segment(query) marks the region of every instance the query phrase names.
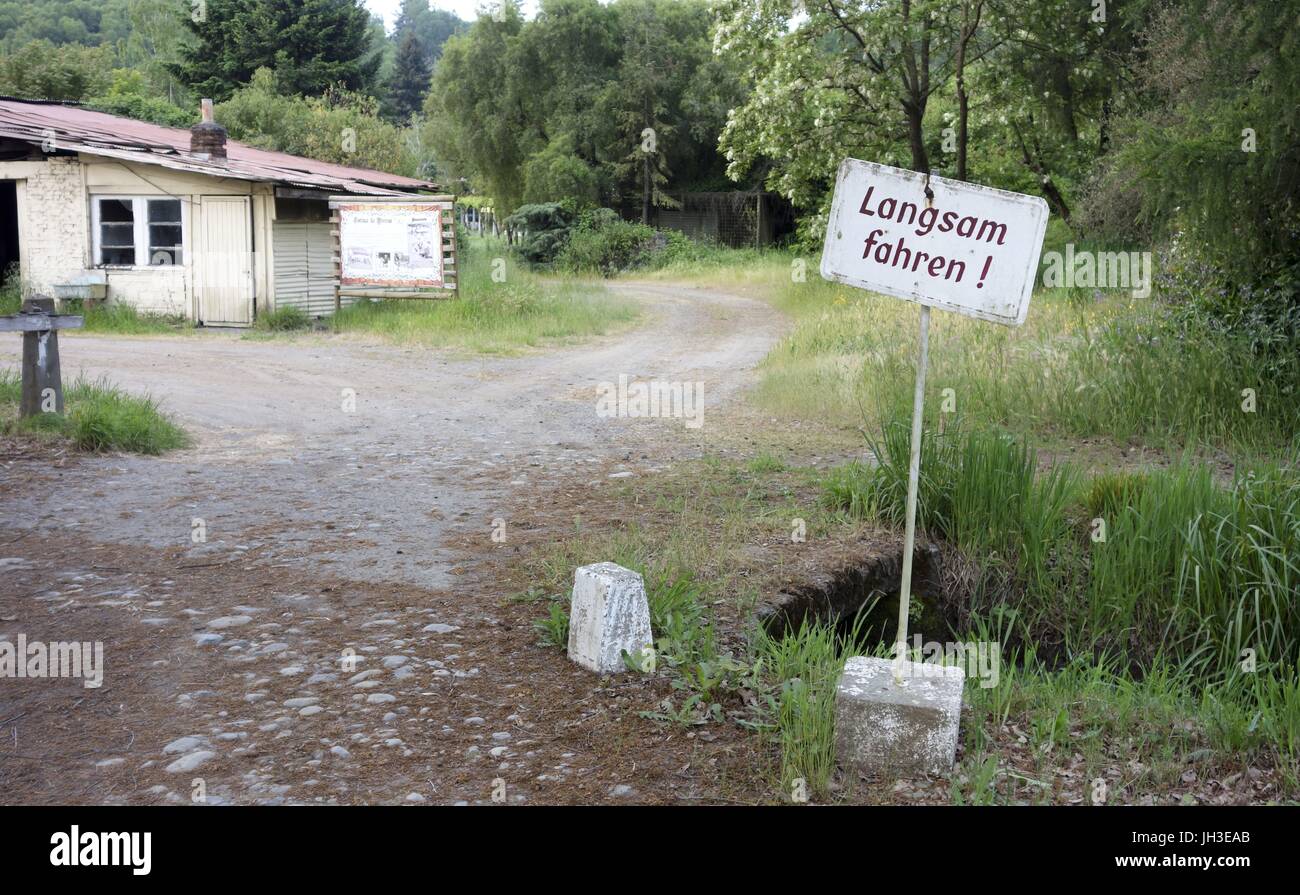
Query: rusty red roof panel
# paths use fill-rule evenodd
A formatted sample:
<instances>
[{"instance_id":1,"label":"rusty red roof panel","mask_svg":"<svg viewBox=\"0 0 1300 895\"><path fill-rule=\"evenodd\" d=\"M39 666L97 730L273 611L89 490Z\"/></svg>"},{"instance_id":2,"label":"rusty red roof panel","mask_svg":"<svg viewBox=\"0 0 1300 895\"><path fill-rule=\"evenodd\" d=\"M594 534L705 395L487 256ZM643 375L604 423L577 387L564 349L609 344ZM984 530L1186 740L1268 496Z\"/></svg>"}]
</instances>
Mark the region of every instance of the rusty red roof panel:
<instances>
[{"instance_id":1,"label":"rusty red roof panel","mask_svg":"<svg viewBox=\"0 0 1300 895\"><path fill-rule=\"evenodd\" d=\"M380 195L438 189L436 183L368 169L345 166L257 148L229 139L226 160L202 159L189 153L190 135L189 129L172 128L86 109L77 105L0 97L0 136L39 145L51 140L56 148L222 177L277 183L335 192Z\"/></svg>"}]
</instances>

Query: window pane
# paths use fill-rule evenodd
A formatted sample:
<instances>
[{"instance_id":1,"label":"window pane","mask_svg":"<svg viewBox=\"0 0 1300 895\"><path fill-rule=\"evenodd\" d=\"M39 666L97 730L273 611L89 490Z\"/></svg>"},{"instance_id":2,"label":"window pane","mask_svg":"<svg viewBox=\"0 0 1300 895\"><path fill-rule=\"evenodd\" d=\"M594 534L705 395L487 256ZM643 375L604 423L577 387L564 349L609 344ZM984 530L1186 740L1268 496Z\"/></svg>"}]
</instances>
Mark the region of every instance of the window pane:
<instances>
[{"instance_id":1,"label":"window pane","mask_svg":"<svg viewBox=\"0 0 1300 895\"><path fill-rule=\"evenodd\" d=\"M129 199L100 199L100 219L104 222L132 222L134 218L133 200Z\"/></svg>"},{"instance_id":2,"label":"window pane","mask_svg":"<svg viewBox=\"0 0 1300 895\"><path fill-rule=\"evenodd\" d=\"M155 247L150 248L148 264L151 266L168 266L177 265L182 262L182 250L180 246L171 248Z\"/></svg>"},{"instance_id":3,"label":"window pane","mask_svg":"<svg viewBox=\"0 0 1300 895\"><path fill-rule=\"evenodd\" d=\"M134 247L134 228L132 224L120 224L106 223L101 225L101 245L105 247Z\"/></svg>"},{"instance_id":4,"label":"window pane","mask_svg":"<svg viewBox=\"0 0 1300 895\"><path fill-rule=\"evenodd\" d=\"M148 222L153 223L171 223L179 225L181 221L181 200L172 200L148 200Z\"/></svg>"},{"instance_id":5,"label":"window pane","mask_svg":"<svg viewBox=\"0 0 1300 895\"><path fill-rule=\"evenodd\" d=\"M102 256L101 263L108 265L134 265L135 261L135 250L133 247L129 248L110 248L106 247L102 249Z\"/></svg>"},{"instance_id":6,"label":"window pane","mask_svg":"<svg viewBox=\"0 0 1300 895\"><path fill-rule=\"evenodd\" d=\"M134 223L134 200L129 199L98 199L100 223L100 263L108 265L135 265Z\"/></svg>"},{"instance_id":7,"label":"window pane","mask_svg":"<svg viewBox=\"0 0 1300 895\"><path fill-rule=\"evenodd\" d=\"M178 246L182 244L182 227L178 224L150 224L149 229L149 241L151 246L158 246L167 247Z\"/></svg>"},{"instance_id":8,"label":"window pane","mask_svg":"<svg viewBox=\"0 0 1300 895\"><path fill-rule=\"evenodd\" d=\"M149 265L154 266L178 265L182 263L182 214L181 201L172 199L158 200L150 199L148 203L148 215Z\"/></svg>"},{"instance_id":9,"label":"window pane","mask_svg":"<svg viewBox=\"0 0 1300 895\"><path fill-rule=\"evenodd\" d=\"M179 225L150 225L149 265L154 266L176 265L182 263L181 229Z\"/></svg>"}]
</instances>

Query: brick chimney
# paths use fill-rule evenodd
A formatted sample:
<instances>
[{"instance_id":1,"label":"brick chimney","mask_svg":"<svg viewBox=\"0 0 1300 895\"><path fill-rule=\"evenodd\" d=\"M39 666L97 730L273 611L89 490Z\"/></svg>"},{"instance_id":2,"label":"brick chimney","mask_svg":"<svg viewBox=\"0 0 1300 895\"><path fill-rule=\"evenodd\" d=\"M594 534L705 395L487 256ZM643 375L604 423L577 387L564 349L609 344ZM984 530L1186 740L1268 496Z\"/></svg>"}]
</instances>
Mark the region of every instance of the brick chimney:
<instances>
[{"instance_id":1,"label":"brick chimney","mask_svg":"<svg viewBox=\"0 0 1300 895\"><path fill-rule=\"evenodd\" d=\"M202 122L191 127L190 151L192 155L202 159L225 160L226 156L227 130L215 122L213 118L213 103L211 99L201 99Z\"/></svg>"}]
</instances>

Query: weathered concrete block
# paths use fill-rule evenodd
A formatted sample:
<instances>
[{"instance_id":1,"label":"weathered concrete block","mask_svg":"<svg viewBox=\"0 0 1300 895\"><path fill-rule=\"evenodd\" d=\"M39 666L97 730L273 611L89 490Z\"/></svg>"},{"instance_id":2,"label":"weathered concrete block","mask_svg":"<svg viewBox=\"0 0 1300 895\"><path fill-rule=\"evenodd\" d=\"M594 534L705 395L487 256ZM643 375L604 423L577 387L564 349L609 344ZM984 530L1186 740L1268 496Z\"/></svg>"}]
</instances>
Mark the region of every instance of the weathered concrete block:
<instances>
[{"instance_id":1,"label":"weathered concrete block","mask_svg":"<svg viewBox=\"0 0 1300 895\"><path fill-rule=\"evenodd\" d=\"M955 758L965 673L962 667L904 661L902 665L903 681L896 681L894 659L855 657L848 659L837 689L835 712L837 758L843 767L870 772L941 775L950 772Z\"/></svg>"},{"instance_id":2,"label":"weathered concrete block","mask_svg":"<svg viewBox=\"0 0 1300 895\"><path fill-rule=\"evenodd\" d=\"M640 574L613 563L607 562L580 567L576 571L571 603L568 648L568 656L580 665L601 673L616 673L627 669L620 653L625 650L634 657L653 642L645 586Z\"/></svg>"}]
</instances>

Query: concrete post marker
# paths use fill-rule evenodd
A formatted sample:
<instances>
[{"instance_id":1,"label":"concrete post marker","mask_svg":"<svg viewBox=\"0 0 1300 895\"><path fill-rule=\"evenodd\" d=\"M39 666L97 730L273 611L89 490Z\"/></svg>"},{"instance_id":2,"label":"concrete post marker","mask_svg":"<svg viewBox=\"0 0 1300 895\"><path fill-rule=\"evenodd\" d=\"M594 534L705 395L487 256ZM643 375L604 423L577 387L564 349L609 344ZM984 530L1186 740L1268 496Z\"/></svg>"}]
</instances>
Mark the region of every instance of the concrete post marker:
<instances>
[{"instance_id":1,"label":"concrete post marker","mask_svg":"<svg viewBox=\"0 0 1300 895\"><path fill-rule=\"evenodd\" d=\"M570 611L568 655L576 663L603 674L628 670L620 653L625 650L635 658L653 642L645 587L641 574L610 562L579 567L576 571Z\"/></svg>"},{"instance_id":2,"label":"concrete post marker","mask_svg":"<svg viewBox=\"0 0 1300 895\"><path fill-rule=\"evenodd\" d=\"M950 772L955 758L965 673L961 667L878 658L849 657L837 688L835 711L837 759L843 768L874 773L887 772L902 775L942 775ZM895 677L901 670L902 683Z\"/></svg>"}]
</instances>

